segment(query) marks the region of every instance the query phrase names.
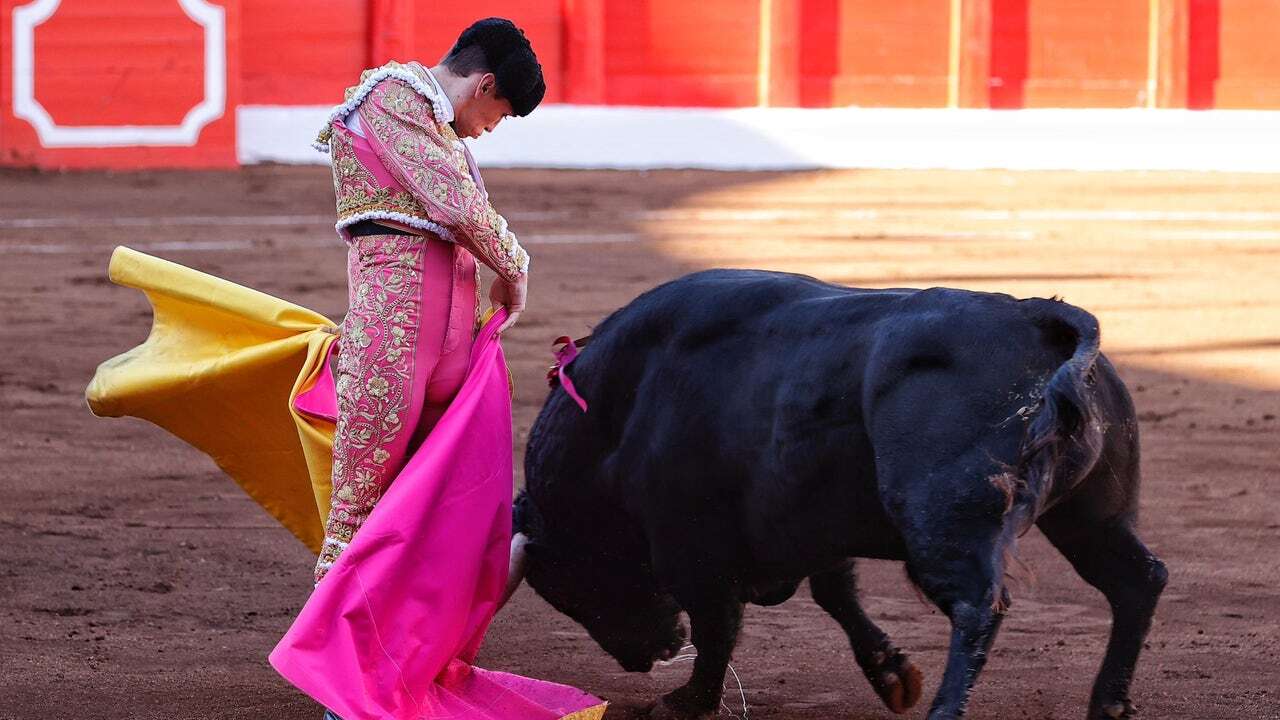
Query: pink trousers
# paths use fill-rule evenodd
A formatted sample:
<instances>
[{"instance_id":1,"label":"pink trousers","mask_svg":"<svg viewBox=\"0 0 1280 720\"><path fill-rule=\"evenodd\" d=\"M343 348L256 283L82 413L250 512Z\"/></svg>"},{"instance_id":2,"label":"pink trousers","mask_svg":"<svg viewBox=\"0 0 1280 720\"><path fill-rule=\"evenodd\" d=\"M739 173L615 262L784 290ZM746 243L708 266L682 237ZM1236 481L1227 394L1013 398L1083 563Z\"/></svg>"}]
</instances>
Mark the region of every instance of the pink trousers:
<instances>
[{"instance_id":1,"label":"pink trousers","mask_svg":"<svg viewBox=\"0 0 1280 720\"><path fill-rule=\"evenodd\" d=\"M477 265L467 250L433 236L387 235L352 237L349 242L349 310L343 323L337 366L338 413L333 444L333 490L322 552L317 562L315 576L318 583L355 534L414 449L419 446L462 386L478 321Z\"/></svg>"}]
</instances>

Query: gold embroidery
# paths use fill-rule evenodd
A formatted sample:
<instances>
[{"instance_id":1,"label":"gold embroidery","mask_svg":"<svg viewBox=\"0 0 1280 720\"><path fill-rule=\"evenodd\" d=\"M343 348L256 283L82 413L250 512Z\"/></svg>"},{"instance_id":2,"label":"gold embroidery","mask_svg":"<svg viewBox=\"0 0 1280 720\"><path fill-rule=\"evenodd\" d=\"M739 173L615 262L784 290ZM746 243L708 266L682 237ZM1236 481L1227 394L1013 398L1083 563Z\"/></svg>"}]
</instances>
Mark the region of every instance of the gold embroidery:
<instances>
[{"instance_id":1,"label":"gold embroidery","mask_svg":"<svg viewBox=\"0 0 1280 720\"><path fill-rule=\"evenodd\" d=\"M571 713L562 717L560 720L599 720L604 717L608 704L608 702L595 706Z\"/></svg>"},{"instance_id":2,"label":"gold embroidery","mask_svg":"<svg viewBox=\"0 0 1280 720\"><path fill-rule=\"evenodd\" d=\"M412 97L416 96L416 92L400 83L392 83L381 96L380 104L386 111L398 113L405 113L409 111L412 103Z\"/></svg>"},{"instance_id":3,"label":"gold embroidery","mask_svg":"<svg viewBox=\"0 0 1280 720\"><path fill-rule=\"evenodd\" d=\"M339 224L358 216L368 217L384 213L395 213L422 220L424 225L448 228L449 239L459 243L509 280L525 272L529 257L475 184L459 139L448 123L437 122L432 102L402 80L391 78L375 84L366 99L372 111L362 115L373 133L391 152L384 158L409 186L404 191L385 188L359 161L345 133L335 133L330 141ZM390 67L406 69L427 84L426 71L414 63L403 65L396 63Z\"/></svg>"},{"instance_id":4,"label":"gold embroidery","mask_svg":"<svg viewBox=\"0 0 1280 720\"><path fill-rule=\"evenodd\" d=\"M405 441L401 417L411 404L413 359L407 351L415 343L420 306L416 279L425 245L419 237L391 235L353 238L349 255L349 272L354 289L349 310L343 324L336 385L340 410L334 433L333 495L325 536L340 543L348 542L370 513L396 469L389 465L393 457L392 446ZM317 582L341 553L342 544L326 543L316 567Z\"/></svg>"}]
</instances>

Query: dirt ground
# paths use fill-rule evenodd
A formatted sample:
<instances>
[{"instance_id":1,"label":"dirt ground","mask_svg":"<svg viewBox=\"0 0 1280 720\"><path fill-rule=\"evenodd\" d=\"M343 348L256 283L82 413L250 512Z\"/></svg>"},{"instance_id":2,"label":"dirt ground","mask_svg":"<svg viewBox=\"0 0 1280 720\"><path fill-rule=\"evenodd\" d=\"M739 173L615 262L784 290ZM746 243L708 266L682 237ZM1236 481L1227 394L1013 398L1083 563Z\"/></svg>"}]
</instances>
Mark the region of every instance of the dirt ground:
<instances>
[{"instance_id":1,"label":"dirt ground","mask_svg":"<svg viewBox=\"0 0 1280 720\"><path fill-rule=\"evenodd\" d=\"M719 265L787 269L859 286L954 286L1032 296L1061 295L1101 317L1105 350L1120 366L1141 412L1144 455L1141 535L1168 563L1172 576L1136 676L1134 697L1147 718L1280 718L1280 190L1277 176L1163 173L853 172L791 173L492 171L486 174L494 199L533 254L531 309L506 341L517 385L517 455L546 391L542 376L555 335L587 333L593 323L646 288L691 270ZM110 249L121 243L290 299L339 320L345 307L344 249L331 231L331 191L326 168L260 166L237 172L103 174L0 173L0 348L0 498L0 718L253 718L319 720L320 709L276 675L265 659L309 593L312 556L198 453L143 421L95 419L81 397L97 363L145 339L150 317L144 298L105 279ZM1080 718L1105 644L1110 614L1101 598L1034 531L1019 548L1036 577L1021 587L970 706L973 719ZM805 720L890 718L856 669L840 629L802 592L779 608L750 608L734 664L751 717ZM480 664L576 685L612 700L611 718L635 718L646 701L684 681L687 664L626 675L573 624L525 588L494 624ZM946 618L917 599L895 563L865 562L862 587L870 612L926 673L926 699L908 717L921 717L940 676L948 634ZM730 681L726 705L743 716L737 685Z\"/></svg>"}]
</instances>

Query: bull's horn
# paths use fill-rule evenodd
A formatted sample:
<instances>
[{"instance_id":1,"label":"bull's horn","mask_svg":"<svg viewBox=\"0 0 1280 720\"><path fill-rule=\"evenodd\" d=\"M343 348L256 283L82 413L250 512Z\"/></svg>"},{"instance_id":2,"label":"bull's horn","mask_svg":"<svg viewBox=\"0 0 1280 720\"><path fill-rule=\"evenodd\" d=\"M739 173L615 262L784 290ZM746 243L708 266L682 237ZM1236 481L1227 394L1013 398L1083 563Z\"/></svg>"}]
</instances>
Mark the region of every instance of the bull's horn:
<instances>
[{"instance_id":1,"label":"bull's horn","mask_svg":"<svg viewBox=\"0 0 1280 720\"><path fill-rule=\"evenodd\" d=\"M529 540L524 533L515 533L511 539L509 570L508 578L503 598L499 605L499 609L504 606L518 588L525 576L526 546Z\"/></svg>"}]
</instances>

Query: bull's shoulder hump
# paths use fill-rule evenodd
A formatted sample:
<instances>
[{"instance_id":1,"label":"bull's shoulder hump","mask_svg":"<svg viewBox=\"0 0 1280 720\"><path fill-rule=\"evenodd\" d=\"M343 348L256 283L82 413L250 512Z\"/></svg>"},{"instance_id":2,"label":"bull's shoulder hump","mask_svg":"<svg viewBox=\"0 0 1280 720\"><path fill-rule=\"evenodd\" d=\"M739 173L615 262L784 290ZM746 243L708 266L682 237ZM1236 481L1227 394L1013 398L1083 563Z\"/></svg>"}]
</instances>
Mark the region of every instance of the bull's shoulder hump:
<instances>
[{"instance_id":1,"label":"bull's shoulder hump","mask_svg":"<svg viewBox=\"0 0 1280 720\"><path fill-rule=\"evenodd\" d=\"M668 336L690 332L702 337L717 335L777 331L780 325L790 327L793 332L782 333L803 335L812 324L827 326L844 322L856 326L881 315L895 303L921 291L906 289L862 289L833 284L805 275L770 271L718 269L694 273L669 282L645 293L601 324L600 331L621 330L632 333L642 327L661 328Z\"/></svg>"},{"instance_id":2,"label":"bull's shoulder hump","mask_svg":"<svg viewBox=\"0 0 1280 720\"><path fill-rule=\"evenodd\" d=\"M1029 318L1023 301L1009 295L950 288L929 288L904 297L880 318L875 329L877 354L882 361L896 361L907 365L922 364L941 366L971 362L979 364L998 362L998 358L1022 354L1043 344L1041 329Z\"/></svg>"},{"instance_id":3,"label":"bull's shoulder hump","mask_svg":"<svg viewBox=\"0 0 1280 720\"><path fill-rule=\"evenodd\" d=\"M684 325L718 321L736 323L761 315L770 308L803 300L843 294L850 290L803 275L760 270L714 269L690 274L662 284L644 293L609 317L601 325L598 334L616 326L648 322L674 323Z\"/></svg>"},{"instance_id":4,"label":"bull's shoulder hump","mask_svg":"<svg viewBox=\"0 0 1280 720\"><path fill-rule=\"evenodd\" d=\"M765 270L715 269L690 274L659 286L642 296L660 297L685 304L692 300L744 304L752 311L759 311L762 303L768 308L793 304L868 302L876 303L919 293L917 289L872 289L851 287L828 282L808 275Z\"/></svg>"}]
</instances>

